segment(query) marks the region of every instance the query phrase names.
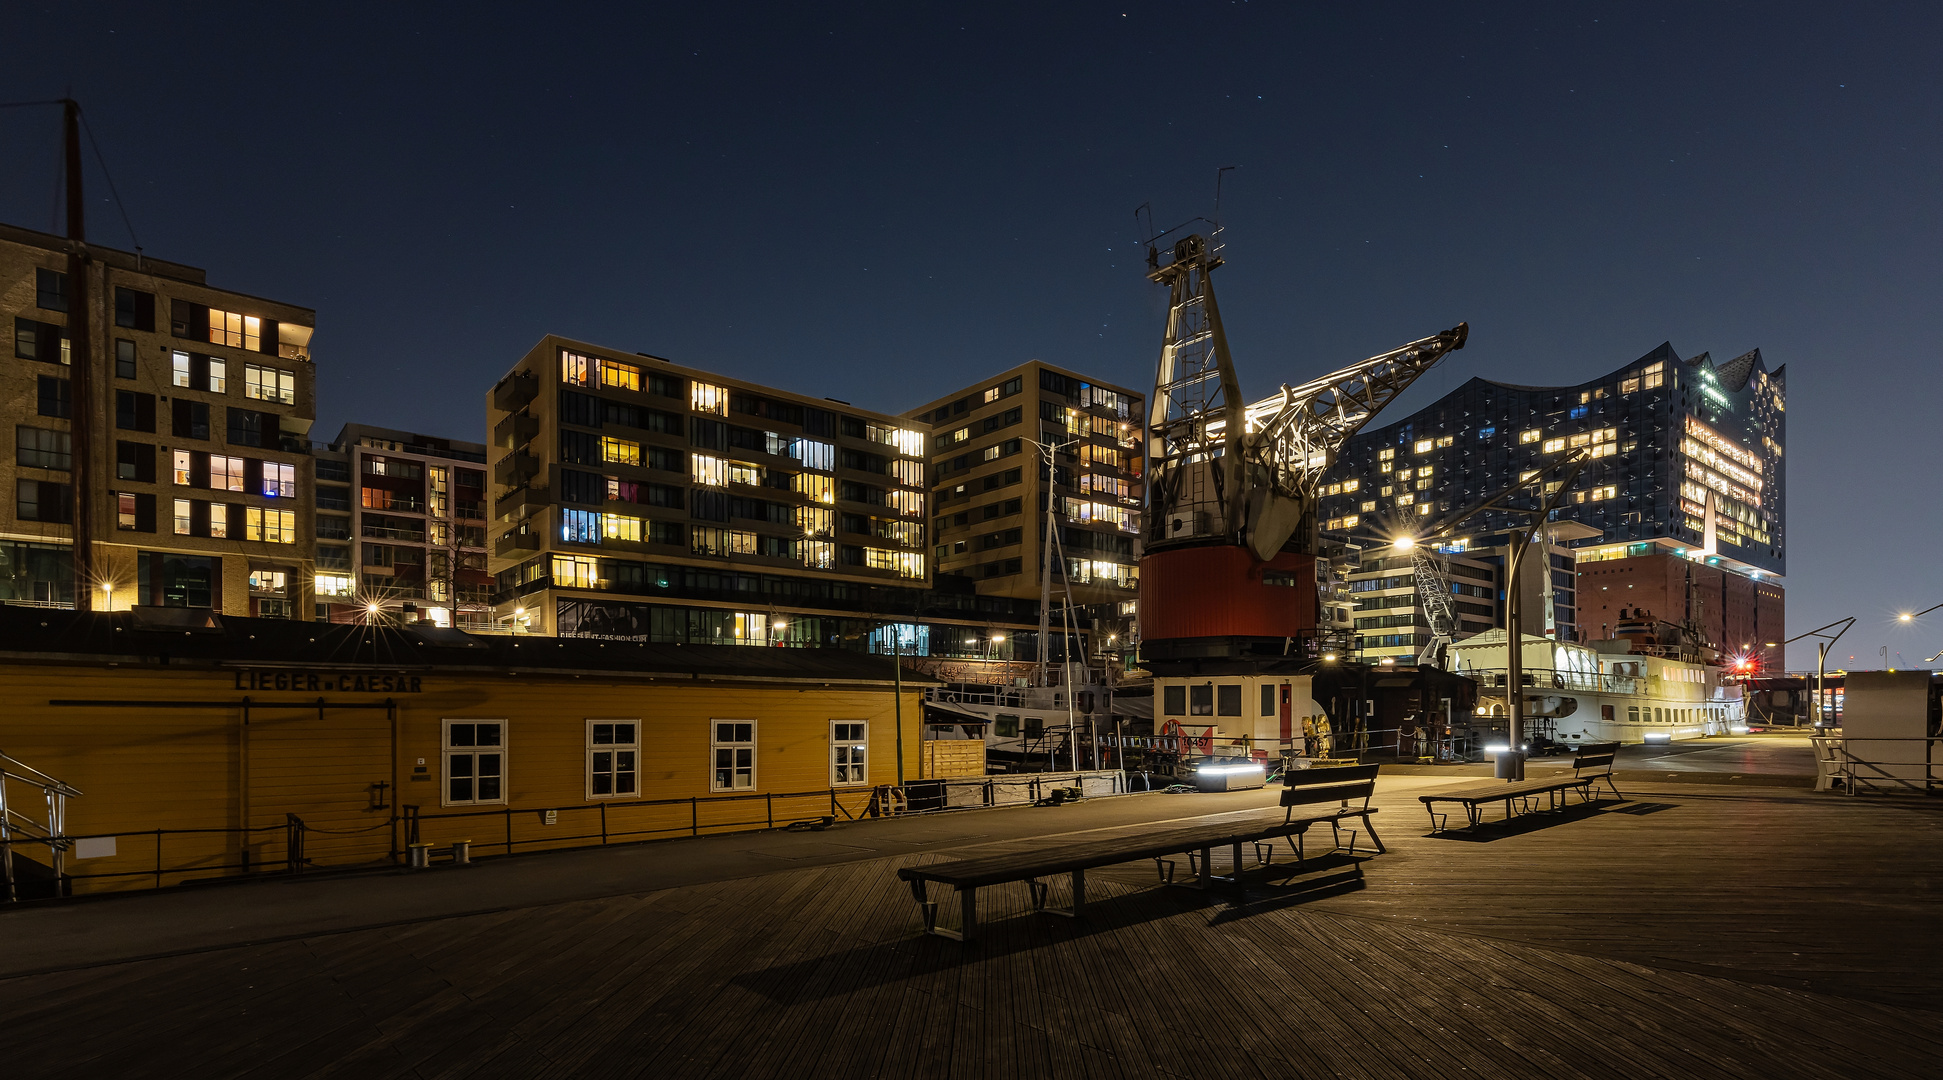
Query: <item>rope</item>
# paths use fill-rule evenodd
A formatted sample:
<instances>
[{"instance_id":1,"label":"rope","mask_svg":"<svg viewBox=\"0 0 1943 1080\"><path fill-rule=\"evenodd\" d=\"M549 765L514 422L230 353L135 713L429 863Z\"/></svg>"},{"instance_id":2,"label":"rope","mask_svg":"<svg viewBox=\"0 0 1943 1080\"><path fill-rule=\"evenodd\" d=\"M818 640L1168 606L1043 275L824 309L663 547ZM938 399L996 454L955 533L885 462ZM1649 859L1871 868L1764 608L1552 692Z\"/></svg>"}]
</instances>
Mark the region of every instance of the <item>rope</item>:
<instances>
[{"instance_id":1,"label":"rope","mask_svg":"<svg viewBox=\"0 0 1943 1080\"><path fill-rule=\"evenodd\" d=\"M138 254L143 250L133 227L125 206L120 197L111 173L95 139L84 112L80 113L81 127L86 133L90 146L93 150L107 182L115 203L130 236L132 245Z\"/></svg>"}]
</instances>

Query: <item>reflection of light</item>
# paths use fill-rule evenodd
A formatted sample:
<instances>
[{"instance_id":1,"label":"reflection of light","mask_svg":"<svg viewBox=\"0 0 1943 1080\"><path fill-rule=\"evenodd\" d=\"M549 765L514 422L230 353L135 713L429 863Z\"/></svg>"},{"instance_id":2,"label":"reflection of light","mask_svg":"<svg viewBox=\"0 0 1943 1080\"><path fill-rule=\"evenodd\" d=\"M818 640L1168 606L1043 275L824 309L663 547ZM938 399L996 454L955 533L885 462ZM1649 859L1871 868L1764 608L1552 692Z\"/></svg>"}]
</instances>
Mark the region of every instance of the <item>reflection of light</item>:
<instances>
[{"instance_id":1,"label":"reflection of light","mask_svg":"<svg viewBox=\"0 0 1943 1080\"><path fill-rule=\"evenodd\" d=\"M1381 664L1387 666L1394 665L1396 661L1394 657L1386 656L1381 659Z\"/></svg>"},{"instance_id":2,"label":"reflection of light","mask_svg":"<svg viewBox=\"0 0 1943 1080\"><path fill-rule=\"evenodd\" d=\"M1225 775L1244 772L1264 772L1264 766L1259 763L1245 763L1230 765L1203 765L1197 766L1197 772L1212 775Z\"/></svg>"},{"instance_id":3,"label":"reflection of light","mask_svg":"<svg viewBox=\"0 0 1943 1080\"><path fill-rule=\"evenodd\" d=\"M992 643L1002 643L1006 640L1005 635L1001 634L994 634L991 639Z\"/></svg>"}]
</instances>

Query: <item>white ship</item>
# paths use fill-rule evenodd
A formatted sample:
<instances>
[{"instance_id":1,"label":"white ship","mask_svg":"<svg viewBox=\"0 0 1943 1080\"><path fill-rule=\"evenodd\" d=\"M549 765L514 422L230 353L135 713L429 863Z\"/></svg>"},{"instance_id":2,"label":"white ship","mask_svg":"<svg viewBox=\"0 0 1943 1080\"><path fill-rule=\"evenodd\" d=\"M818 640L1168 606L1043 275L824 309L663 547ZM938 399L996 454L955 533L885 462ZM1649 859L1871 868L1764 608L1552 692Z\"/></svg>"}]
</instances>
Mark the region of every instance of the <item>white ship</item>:
<instances>
[{"instance_id":1,"label":"white ship","mask_svg":"<svg viewBox=\"0 0 1943 1080\"><path fill-rule=\"evenodd\" d=\"M1145 684L1109 686L1100 671L1077 663L1069 670L1049 666L1046 686L1029 686L956 682L926 692L926 738L937 740L969 739L985 741L989 769L993 772L1030 772L1096 768L1095 747L1099 747L1097 768L1121 768L1116 748L1131 721L1152 719L1152 692Z\"/></svg>"},{"instance_id":2,"label":"white ship","mask_svg":"<svg viewBox=\"0 0 1943 1080\"><path fill-rule=\"evenodd\" d=\"M1569 746L1583 742L1665 742L1746 731L1742 686L1724 681L1721 666L1706 662L1704 649L1622 638L1585 645L1525 634L1521 654L1527 735ZM1506 714L1508 658L1506 631L1494 629L1448 646L1452 669L1479 683L1478 719L1486 726L1502 726Z\"/></svg>"}]
</instances>

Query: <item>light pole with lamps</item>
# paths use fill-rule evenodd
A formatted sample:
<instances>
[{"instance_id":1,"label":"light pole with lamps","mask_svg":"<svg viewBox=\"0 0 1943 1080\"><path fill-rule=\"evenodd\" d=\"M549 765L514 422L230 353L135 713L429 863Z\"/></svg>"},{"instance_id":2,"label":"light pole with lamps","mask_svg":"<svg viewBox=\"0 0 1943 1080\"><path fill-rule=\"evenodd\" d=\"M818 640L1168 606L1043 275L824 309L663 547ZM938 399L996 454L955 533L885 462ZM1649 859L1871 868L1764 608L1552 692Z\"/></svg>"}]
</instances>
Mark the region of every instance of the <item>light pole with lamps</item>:
<instances>
[{"instance_id":1,"label":"light pole with lamps","mask_svg":"<svg viewBox=\"0 0 1943 1080\"><path fill-rule=\"evenodd\" d=\"M1825 664L1827 653L1833 645L1856 621L1855 617L1849 617L1778 642L1763 643L1766 648L1778 648L1810 636L1821 639L1818 643L1818 665L1816 685L1816 714L1814 727L1826 727L1825 678ZM1839 626L1841 628L1831 635L1826 632ZM1904 616L1907 620L1915 616Z\"/></svg>"},{"instance_id":2,"label":"light pole with lamps","mask_svg":"<svg viewBox=\"0 0 1943 1080\"><path fill-rule=\"evenodd\" d=\"M100 586L104 592L104 610L109 611L113 611L112 601L113 589L113 585L112 581L103 581Z\"/></svg>"}]
</instances>

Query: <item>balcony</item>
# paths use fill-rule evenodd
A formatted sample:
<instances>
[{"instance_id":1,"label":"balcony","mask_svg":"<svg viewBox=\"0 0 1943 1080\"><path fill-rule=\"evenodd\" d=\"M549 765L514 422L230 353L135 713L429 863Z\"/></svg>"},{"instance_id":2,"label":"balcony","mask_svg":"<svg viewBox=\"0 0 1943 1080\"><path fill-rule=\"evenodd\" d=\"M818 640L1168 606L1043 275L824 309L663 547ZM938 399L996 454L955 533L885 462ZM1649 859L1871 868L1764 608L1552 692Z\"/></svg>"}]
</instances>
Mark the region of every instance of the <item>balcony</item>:
<instances>
[{"instance_id":1,"label":"balcony","mask_svg":"<svg viewBox=\"0 0 1943 1080\"><path fill-rule=\"evenodd\" d=\"M493 390L493 406L502 411L514 413L537 398L539 390L539 379L528 372L518 372L502 380Z\"/></svg>"},{"instance_id":2,"label":"balcony","mask_svg":"<svg viewBox=\"0 0 1943 1080\"><path fill-rule=\"evenodd\" d=\"M501 460L494 468L494 482L501 487L508 488L522 486L539 472L539 460L532 455L522 451L511 454Z\"/></svg>"},{"instance_id":3,"label":"balcony","mask_svg":"<svg viewBox=\"0 0 1943 1080\"><path fill-rule=\"evenodd\" d=\"M517 529L504 534L494 544L494 555L505 556L523 551L537 551L539 547L539 535L536 530L526 529Z\"/></svg>"},{"instance_id":4,"label":"balcony","mask_svg":"<svg viewBox=\"0 0 1943 1080\"><path fill-rule=\"evenodd\" d=\"M538 432L540 425L538 420L527 413L519 412L506 417L494 428L494 444L503 448L512 449L528 444Z\"/></svg>"},{"instance_id":5,"label":"balcony","mask_svg":"<svg viewBox=\"0 0 1943 1080\"><path fill-rule=\"evenodd\" d=\"M536 490L529 487L524 487L499 498L495 503L497 515L503 520L513 521L531 517L540 512L549 505L548 494L545 490Z\"/></svg>"},{"instance_id":6,"label":"balcony","mask_svg":"<svg viewBox=\"0 0 1943 1080\"><path fill-rule=\"evenodd\" d=\"M385 527L366 523L361 526L360 533L362 537L416 543L425 543L425 534L423 530Z\"/></svg>"}]
</instances>

